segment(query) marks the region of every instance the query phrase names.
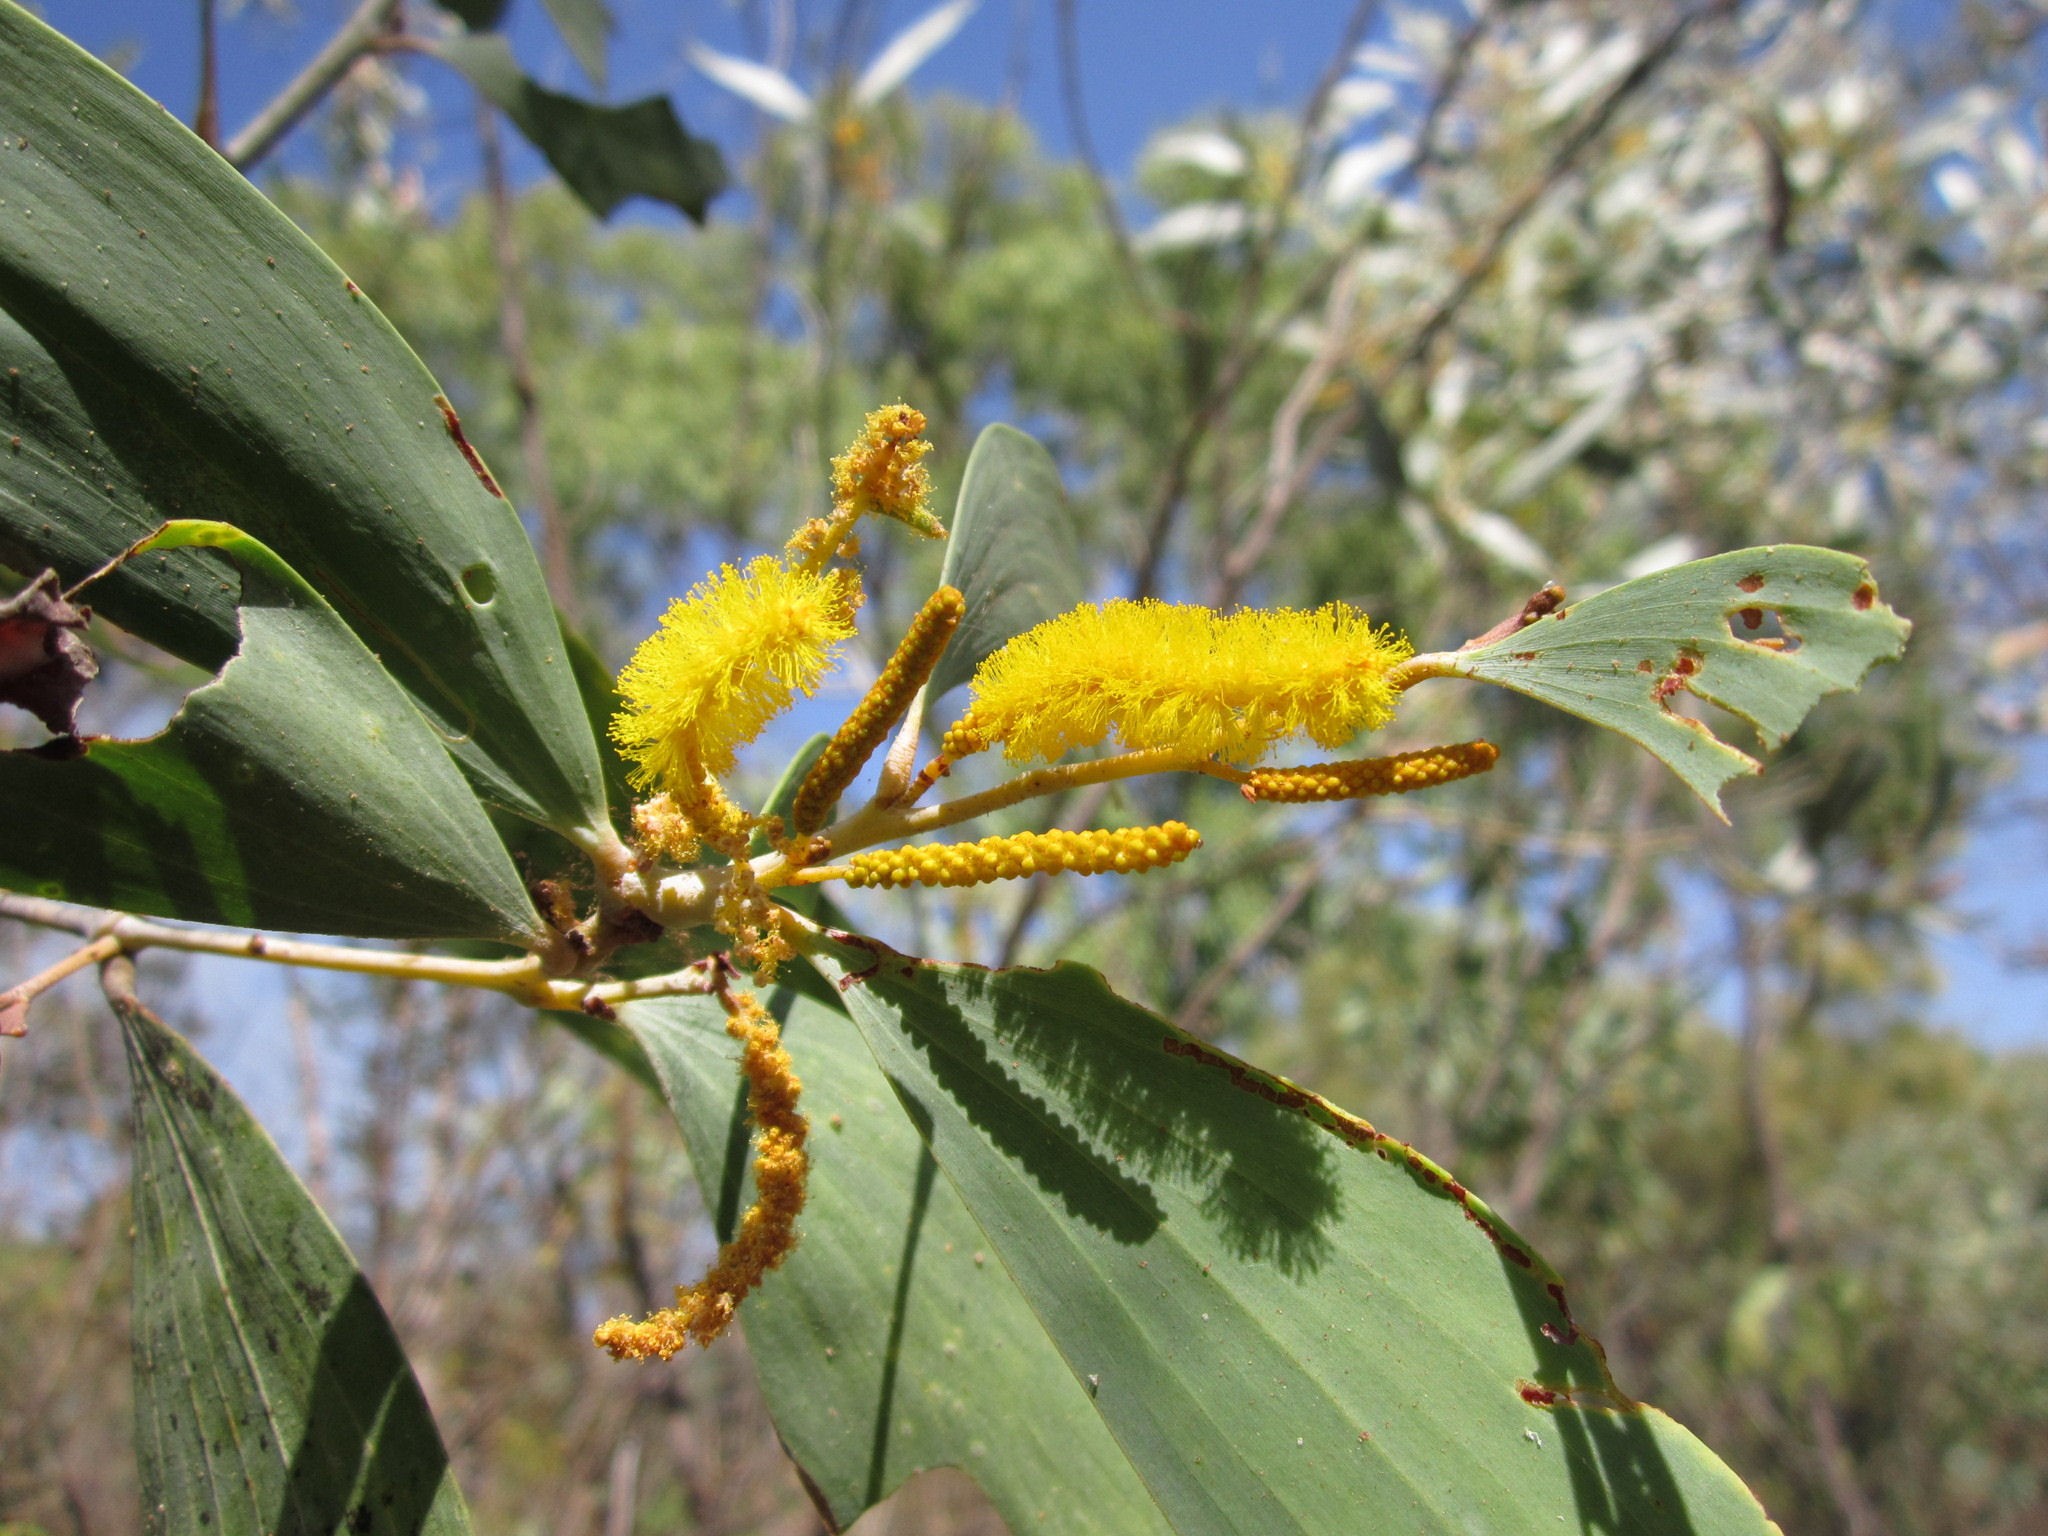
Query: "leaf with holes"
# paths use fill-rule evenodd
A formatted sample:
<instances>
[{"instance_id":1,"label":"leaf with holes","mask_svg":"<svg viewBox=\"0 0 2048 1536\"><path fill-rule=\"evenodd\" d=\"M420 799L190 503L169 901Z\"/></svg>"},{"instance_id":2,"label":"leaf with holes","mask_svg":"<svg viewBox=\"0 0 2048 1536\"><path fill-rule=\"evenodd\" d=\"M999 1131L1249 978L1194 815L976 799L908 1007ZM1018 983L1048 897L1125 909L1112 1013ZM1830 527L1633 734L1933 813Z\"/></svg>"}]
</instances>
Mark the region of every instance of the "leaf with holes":
<instances>
[{"instance_id":1,"label":"leaf with holes","mask_svg":"<svg viewBox=\"0 0 2048 1536\"><path fill-rule=\"evenodd\" d=\"M1399 1531L1537 1536L1567 1528L1659 1536L1763 1536L1774 1529L1737 1477L1674 1420L1625 1396L1566 1305L1564 1283L1486 1204L1417 1152L1309 1093L1227 1056L1118 996L1085 967L998 971L917 961L840 933L816 955L934 1158L1173 1529L1181 1534Z\"/></svg>"},{"instance_id":2,"label":"leaf with holes","mask_svg":"<svg viewBox=\"0 0 2048 1536\"><path fill-rule=\"evenodd\" d=\"M532 141L573 193L601 219L628 199L640 195L670 204L701 224L710 200L726 186L727 178L722 156L712 142L689 135L667 99L652 95L617 107L591 102L543 88L521 71L503 37L469 36L445 40L436 53L461 72Z\"/></svg>"},{"instance_id":3,"label":"leaf with holes","mask_svg":"<svg viewBox=\"0 0 2048 1536\"><path fill-rule=\"evenodd\" d=\"M1856 688L1873 665L1899 658L1912 626L1882 602L1867 563L1849 554L1787 544L1738 551L1678 566L1626 583L1555 611L1487 644L1431 659L1430 674L1473 678L1512 689L1625 735L1660 757L1718 815L1720 788L1733 778L1761 771L1759 763L1677 708L1688 692L1752 724L1767 749L1783 744L1823 696ZM1782 634L1767 632L1773 617Z\"/></svg>"},{"instance_id":4,"label":"leaf with holes","mask_svg":"<svg viewBox=\"0 0 2048 1536\"><path fill-rule=\"evenodd\" d=\"M119 1001L133 1092L134 1356L137 1461L150 1536L255 1536L276 1531L377 1533L381 1536L465 1536L472 1528L429 1409L385 1314L343 1242L238 1098L184 1040L131 1000Z\"/></svg>"},{"instance_id":5,"label":"leaf with holes","mask_svg":"<svg viewBox=\"0 0 2048 1536\"><path fill-rule=\"evenodd\" d=\"M30 572L48 564L72 583L166 521L198 514L247 528L313 583L413 697L477 785L496 803L567 832L602 827L606 810L598 761L532 545L422 363L352 282L269 201L151 99L12 3L0 0L0 46L9 84L0 94L0 305L16 324L0 328L0 413L17 445L0 452L0 557ZM217 668L234 641L221 583L234 579L216 556L187 554L125 567L99 601L109 617L198 665Z\"/></svg>"},{"instance_id":6,"label":"leaf with holes","mask_svg":"<svg viewBox=\"0 0 2048 1536\"><path fill-rule=\"evenodd\" d=\"M1070 510L1055 463L1043 445L1013 427L995 423L982 431L970 455L950 529L942 581L960 589L966 600L966 613L933 674L929 695L934 700L970 678L980 662L1014 636L1077 605L1085 595L1082 565Z\"/></svg>"},{"instance_id":7,"label":"leaf with holes","mask_svg":"<svg viewBox=\"0 0 2048 1536\"><path fill-rule=\"evenodd\" d=\"M264 545L222 524L174 523L136 555L203 546L220 550L242 571L242 648L217 679L192 693L164 732L144 742L94 741L77 757L27 750L0 753L0 804L21 808L0 843L0 886L109 907L208 922L375 937L476 937L524 945L540 942L545 932L483 808L408 697L313 589Z\"/></svg>"}]
</instances>

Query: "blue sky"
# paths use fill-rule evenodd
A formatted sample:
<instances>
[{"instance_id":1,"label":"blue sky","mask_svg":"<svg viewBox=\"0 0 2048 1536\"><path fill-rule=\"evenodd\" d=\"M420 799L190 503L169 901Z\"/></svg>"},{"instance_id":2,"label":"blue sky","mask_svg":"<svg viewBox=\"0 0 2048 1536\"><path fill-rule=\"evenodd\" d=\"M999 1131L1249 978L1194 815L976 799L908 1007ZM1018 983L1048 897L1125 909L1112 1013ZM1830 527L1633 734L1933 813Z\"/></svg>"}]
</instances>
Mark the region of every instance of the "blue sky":
<instances>
[{"instance_id":1,"label":"blue sky","mask_svg":"<svg viewBox=\"0 0 2048 1536\"><path fill-rule=\"evenodd\" d=\"M1107 165L1126 167L1150 130L1204 108L1298 103L1330 56L1350 7L1327 0L1231 0L1191 6L1156 0L1090 1L1077 9L1091 129ZM695 74L684 57L690 40L749 56L757 52L737 8L720 0L610 0L620 26L611 53L610 98L625 99L655 91L673 96L687 123L735 148L749 135L749 111ZM915 77L919 89L943 88L986 99L1001 95L1014 70L1022 76L1024 113L1055 150L1068 150L1053 50L1053 0L985 0L961 33ZM46 20L101 56L118 56L137 83L189 121L197 88L195 0L39 0ZM292 73L354 0L295 0L296 23L265 16L258 0L244 0L240 15L222 26L222 116L229 129L245 121ZM507 28L527 71L560 90L592 91L537 0L513 0ZM890 0L873 8L879 16L856 60L923 13L927 4ZM461 92L421 71L434 97L433 113L467 138L468 106ZM800 15L829 17L837 6L799 3ZM801 62L792 71L801 79L811 76Z\"/></svg>"}]
</instances>

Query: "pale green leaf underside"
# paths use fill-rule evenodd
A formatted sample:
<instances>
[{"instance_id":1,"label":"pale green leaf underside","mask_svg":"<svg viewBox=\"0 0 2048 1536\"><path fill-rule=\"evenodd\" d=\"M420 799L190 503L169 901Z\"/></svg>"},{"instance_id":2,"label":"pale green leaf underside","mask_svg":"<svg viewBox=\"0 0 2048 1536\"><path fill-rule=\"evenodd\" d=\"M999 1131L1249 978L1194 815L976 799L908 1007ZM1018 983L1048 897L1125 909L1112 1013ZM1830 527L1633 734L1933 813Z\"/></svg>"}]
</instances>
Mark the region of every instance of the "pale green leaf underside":
<instances>
[{"instance_id":1,"label":"pale green leaf underside","mask_svg":"<svg viewBox=\"0 0 2048 1536\"><path fill-rule=\"evenodd\" d=\"M0 305L19 326L0 327L0 349L15 389L0 405L20 449L0 452L0 557L26 570L52 564L71 582L165 521L197 515L235 523L269 544L320 590L411 694L475 782L502 806L568 830L604 820L599 763L533 551L511 507L471 464L435 402L440 386L369 300L274 206L152 100L8 0L0 0L0 145ZM218 566L189 560L132 566L109 587L108 614L201 666L221 661L221 606L192 575Z\"/></svg>"},{"instance_id":2,"label":"pale green leaf underside","mask_svg":"<svg viewBox=\"0 0 2048 1536\"><path fill-rule=\"evenodd\" d=\"M1560 1530L1729 1536L1773 1530L1747 1489L1701 1443L1666 1416L1619 1398L1594 1347L1575 1335L1554 1273L1479 1203L1422 1158L1291 1085L1233 1061L1111 993L1090 970L994 972L913 961L848 937L820 960L934 1155L1176 1532L1270 1536L1273 1532L1554 1533ZM1580 1401L1531 1404L1525 1392L1572 1391Z\"/></svg>"},{"instance_id":3,"label":"pale green leaf underside","mask_svg":"<svg viewBox=\"0 0 2048 1536\"><path fill-rule=\"evenodd\" d=\"M1759 763L1676 709L1688 691L1750 722L1768 749L1781 745L1826 694L1855 689L1872 666L1900 656L1911 626L1881 601L1867 564L1853 555L1808 546L1786 545L1742 550L1682 565L1608 589L1487 645L1447 657L1446 672L1508 687L1622 734L1660 757L1718 814L1720 788L1734 777L1759 771ZM1761 635L1771 614L1797 648L1774 649L1743 636Z\"/></svg>"},{"instance_id":4,"label":"pale green leaf underside","mask_svg":"<svg viewBox=\"0 0 2048 1536\"><path fill-rule=\"evenodd\" d=\"M426 1402L379 1303L339 1237L234 1093L180 1037L140 1010L122 1007L134 1102L133 1203L135 1260L133 1320L137 1448L145 1529L152 1536L270 1536L282 1532L351 1532L371 1536L467 1536L471 1526Z\"/></svg>"},{"instance_id":5,"label":"pale green leaf underside","mask_svg":"<svg viewBox=\"0 0 2048 1536\"><path fill-rule=\"evenodd\" d=\"M205 922L374 937L465 937L532 943L543 933L517 874L474 793L406 695L316 592L265 546L224 524L172 523L135 561L197 547L216 548L240 566L242 649L216 680L194 691L162 734L139 742L99 740L71 761L27 751L0 753L0 803L19 808L0 844L0 885L100 906Z\"/></svg>"},{"instance_id":6,"label":"pale green leaf underside","mask_svg":"<svg viewBox=\"0 0 2048 1536\"><path fill-rule=\"evenodd\" d=\"M803 1106L811 1121L813 1170L799 1249L741 1309L748 1345L783 1440L845 1524L921 1469L955 1465L976 1478L1013 1531L1146 1536L1168 1528L956 1193L938 1171L852 1024L837 1010L784 991L771 998L804 1086ZM736 1055L719 1006L707 998L629 1004L619 1017L643 1047L676 1114L719 1231L727 1234L753 1193Z\"/></svg>"},{"instance_id":7,"label":"pale green leaf underside","mask_svg":"<svg viewBox=\"0 0 2048 1536\"><path fill-rule=\"evenodd\" d=\"M979 662L1014 636L1077 605L1085 595L1082 566L1070 510L1055 463L1043 445L1013 427L995 423L981 432L971 452L951 526L941 582L960 588L966 600L966 614L932 676L929 697L936 699L970 678Z\"/></svg>"}]
</instances>

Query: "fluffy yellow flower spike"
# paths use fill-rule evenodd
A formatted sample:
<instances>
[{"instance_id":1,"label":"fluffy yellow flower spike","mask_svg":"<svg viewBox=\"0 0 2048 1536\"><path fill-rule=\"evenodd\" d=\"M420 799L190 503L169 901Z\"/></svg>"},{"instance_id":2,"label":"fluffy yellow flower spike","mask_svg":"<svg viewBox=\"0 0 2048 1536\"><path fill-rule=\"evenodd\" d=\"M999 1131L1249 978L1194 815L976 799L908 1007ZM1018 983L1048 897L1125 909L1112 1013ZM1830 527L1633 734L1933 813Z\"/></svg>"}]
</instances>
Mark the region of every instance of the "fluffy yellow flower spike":
<instances>
[{"instance_id":1,"label":"fluffy yellow flower spike","mask_svg":"<svg viewBox=\"0 0 2048 1536\"><path fill-rule=\"evenodd\" d=\"M858 576L850 570L819 572L791 568L765 555L754 559L743 573L728 563L671 605L656 632L641 644L617 680L625 705L612 724L611 735L631 765L631 780L640 790L669 789L687 806L701 799L703 775L730 772L737 751L791 703L795 692L811 690L832 662L838 645L854 633L853 615L862 600Z\"/></svg>"},{"instance_id":2,"label":"fluffy yellow flower spike","mask_svg":"<svg viewBox=\"0 0 2048 1536\"><path fill-rule=\"evenodd\" d=\"M1498 748L1482 740L1363 760L1254 770L1240 789L1246 800L1299 803L1407 793L1436 786L1491 770L1499 758Z\"/></svg>"},{"instance_id":3,"label":"fluffy yellow flower spike","mask_svg":"<svg viewBox=\"0 0 2048 1536\"><path fill-rule=\"evenodd\" d=\"M748 1108L756 1128L754 1168L757 1197L703 1279L692 1286L677 1288L676 1304L637 1323L625 1315L611 1319L596 1329L593 1341L619 1359L669 1359L691 1341L706 1347L727 1329L742 1299L796 1246L795 1221L807 1199L809 1121L796 1109L801 1087L774 1020L751 993L736 988L725 995L728 1033L743 1043L741 1069L748 1086Z\"/></svg>"},{"instance_id":4,"label":"fluffy yellow flower spike","mask_svg":"<svg viewBox=\"0 0 2048 1536\"><path fill-rule=\"evenodd\" d=\"M1057 830L991 837L968 843L912 846L857 854L845 866L806 872L813 879L841 875L851 887L920 885L958 887L1041 873L1138 873L1180 862L1201 845L1200 833L1174 820L1158 826L1086 831Z\"/></svg>"},{"instance_id":5,"label":"fluffy yellow flower spike","mask_svg":"<svg viewBox=\"0 0 2048 1536\"><path fill-rule=\"evenodd\" d=\"M912 407L900 403L868 413L861 433L844 453L832 459L834 508L849 519L872 512L901 521L930 537L945 537L945 528L926 506L931 490L930 475L921 462L933 446L921 438L927 418Z\"/></svg>"},{"instance_id":6,"label":"fluffy yellow flower spike","mask_svg":"<svg viewBox=\"0 0 2048 1536\"><path fill-rule=\"evenodd\" d=\"M1310 610L1245 610L1225 617L1207 608L1148 600L1082 606L1011 639L976 669L969 712L946 736L943 750L951 759L1000 741L1010 761L1049 760L1115 737L1130 750L1171 749L1241 761L1253 761L1278 741L1304 734L1325 748L1341 745L1362 729L1377 729L1391 720L1397 696L1388 675L1413 652L1406 640L1341 602Z\"/></svg>"}]
</instances>

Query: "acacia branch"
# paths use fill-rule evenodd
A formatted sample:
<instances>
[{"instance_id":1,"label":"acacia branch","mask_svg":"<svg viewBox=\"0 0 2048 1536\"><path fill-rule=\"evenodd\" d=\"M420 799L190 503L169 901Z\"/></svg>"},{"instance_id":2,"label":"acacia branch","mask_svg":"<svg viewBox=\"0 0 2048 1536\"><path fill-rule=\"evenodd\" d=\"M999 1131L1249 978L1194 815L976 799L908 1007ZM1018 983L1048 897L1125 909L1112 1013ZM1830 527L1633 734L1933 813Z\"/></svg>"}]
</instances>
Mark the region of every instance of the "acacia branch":
<instances>
[{"instance_id":1,"label":"acacia branch","mask_svg":"<svg viewBox=\"0 0 2048 1536\"><path fill-rule=\"evenodd\" d=\"M633 981L595 983L549 977L537 955L502 961L476 961L369 946L345 946L279 938L256 932L188 928L1 891L0 916L37 926L92 935L108 959L156 948L348 973L462 986L500 993L534 1008L597 1012L618 1004L651 997L695 994L707 989L707 976L696 967Z\"/></svg>"}]
</instances>

